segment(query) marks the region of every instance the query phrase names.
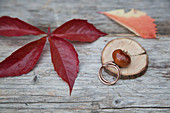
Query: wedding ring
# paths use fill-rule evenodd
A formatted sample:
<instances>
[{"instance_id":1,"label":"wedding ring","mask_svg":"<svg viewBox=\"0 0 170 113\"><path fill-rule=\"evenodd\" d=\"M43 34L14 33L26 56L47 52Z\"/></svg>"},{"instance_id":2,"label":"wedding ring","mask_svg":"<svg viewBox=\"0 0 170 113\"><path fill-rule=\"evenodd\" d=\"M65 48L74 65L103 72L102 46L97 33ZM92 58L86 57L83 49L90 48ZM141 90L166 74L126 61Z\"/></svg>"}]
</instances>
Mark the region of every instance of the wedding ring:
<instances>
[{"instance_id":1,"label":"wedding ring","mask_svg":"<svg viewBox=\"0 0 170 113\"><path fill-rule=\"evenodd\" d=\"M110 61L105 63L100 67L98 75L99 79L103 84L108 85L112 85L116 83L119 79L121 74L120 73L120 68L112 61ZM118 73L117 72L116 80L115 80L111 82L105 79L102 74L102 69L107 67L111 67L116 69Z\"/></svg>"}]
</instances>

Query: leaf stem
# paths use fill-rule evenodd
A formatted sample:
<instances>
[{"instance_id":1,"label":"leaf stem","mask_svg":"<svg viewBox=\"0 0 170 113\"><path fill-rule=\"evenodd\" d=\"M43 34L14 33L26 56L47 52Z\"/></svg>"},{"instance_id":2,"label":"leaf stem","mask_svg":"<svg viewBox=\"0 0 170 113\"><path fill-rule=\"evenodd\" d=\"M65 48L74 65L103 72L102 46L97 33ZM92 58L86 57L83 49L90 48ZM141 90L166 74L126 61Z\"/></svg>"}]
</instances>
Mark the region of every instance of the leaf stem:
<instances>
[{"instance_id":1,"label":"leaf stem","mask_svg":"<svg viewBox=\"0 0 170 113\"><path fill-rule=\"evenodd\" d=\"M47 32L48 37L51 37L51 31L50 33L51 29L49 25L48 30L48 34Z\"/></svg>"}]
</instances>

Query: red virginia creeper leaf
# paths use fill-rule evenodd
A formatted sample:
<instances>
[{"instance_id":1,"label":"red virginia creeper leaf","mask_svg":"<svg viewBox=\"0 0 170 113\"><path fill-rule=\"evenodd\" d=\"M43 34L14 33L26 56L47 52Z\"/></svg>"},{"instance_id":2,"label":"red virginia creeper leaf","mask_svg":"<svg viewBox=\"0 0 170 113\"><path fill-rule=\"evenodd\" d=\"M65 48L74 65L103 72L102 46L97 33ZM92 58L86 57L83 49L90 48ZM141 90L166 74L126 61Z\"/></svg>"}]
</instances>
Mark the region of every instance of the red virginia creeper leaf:
<instances>
[{"instance_id":1,"label":"red virginia creeper leaf","mask_svg":"<svg viewBox=\"0 0 170 113\"><path fill-rule=\"evenodd\" d=\"M79 70L79 62L78 55L75 50L73 46L67 41L61 38L55 37L54 36L49 38L51 54L52 58L52 60L55 70L62 79L69 85L70 90L70 94L71 96L72 89Z\"/></svg>"},{"instance_id":2,"label":"red virginia creeper leaf","mask_svg":"<svg viewBox=\"0 0 170 113\"><path fill-rule=\"evenodd\" d=\"M75 19L71 20L67 22L58 28L54 31L52 32L53 36L56 36L62 38L68 39L73 41L88 42L92 42L98 39L99 37L107 35L107 34L102 32L97 29L91 24L87 22L87 20L86 20Z\"/></svg>"},{"instance_id":3,"label":"red virginia creeper leaf","mask_svg":"<svg viewBox=\"0 0 170 113\"><path fill-rule=\"evenodd\" d=\"M3 61L0 64L0 77L17 76L21 76L19 75L25 74L32 70L38 60L40 56L46 41L46 37L44 37L40 39L32 42L24 46L17 50L8 57Z\"/></svg>"},{"instance_id":4,"label":"red virginia creeper leaf","mask_svg":"<svg viewBox=\"0 0 170 113\"><path fill-rule=\"evenodd\" d=\"M144 38L156 38L156 31L157 29L155 28L156 26L157 25L152 22L156 21L152 18L148 16L147 15L147 14L143 12L138 10L132 9L129 12L125 13L123 9L118 9L120 10L116 10L107 12L99 12L103 14L104 14L110 18L114 20L118 23L125 27L134 33L138 36L140 36Z\"/></svg>"},{"instance_id":5,"label":"red virginia creeper leaf","mask_svg":"<svg viewBox=\"0 0 170 113\"><path fill-rule=\"evenodd\" d=\"M9 16L2 16L4 17L0 17L0 35L5 36L16 36L31 35L29 34L36 35L44 34L46 33L37 28L17 18L7 17Z\"/></svg>"}]
</instances>

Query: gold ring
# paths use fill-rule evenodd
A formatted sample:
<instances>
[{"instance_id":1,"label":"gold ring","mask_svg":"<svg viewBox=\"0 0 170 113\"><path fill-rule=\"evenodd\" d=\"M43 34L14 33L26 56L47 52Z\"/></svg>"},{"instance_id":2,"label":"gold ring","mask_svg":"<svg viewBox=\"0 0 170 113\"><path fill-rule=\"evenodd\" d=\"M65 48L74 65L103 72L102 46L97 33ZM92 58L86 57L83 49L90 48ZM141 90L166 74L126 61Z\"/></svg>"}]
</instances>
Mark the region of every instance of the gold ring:
<instances>
[{"instance_id":1,"label":"gold ring","mask_svg":"<svg viewBox=\"0 0 170 113\"><path fill-rule=\"evenodd\" d=\"M120 68L112 61L110 61L105 63L100 67L98 75L99 79L103 84L108 85L112 85L116 83L119 79L121 74L120 73ZM117 75L116 80L111 82L106 80L106 78L105 80L102 74L102 69L107 67L111 67L115 68L118 72Z\"/></svg>"}]
</instances>

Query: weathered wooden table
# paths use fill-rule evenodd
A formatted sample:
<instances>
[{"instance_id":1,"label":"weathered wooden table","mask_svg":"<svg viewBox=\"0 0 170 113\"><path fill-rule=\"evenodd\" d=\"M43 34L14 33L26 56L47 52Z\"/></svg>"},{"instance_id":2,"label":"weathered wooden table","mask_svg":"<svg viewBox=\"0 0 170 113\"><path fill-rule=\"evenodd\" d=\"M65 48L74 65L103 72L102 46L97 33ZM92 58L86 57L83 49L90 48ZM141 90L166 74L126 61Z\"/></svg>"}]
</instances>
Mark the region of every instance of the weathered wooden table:
<instances>
[{"instance_id":1,"label":"weathered wooden table","mask_svg":"<svg viewBox=\"0 0 170 113\"><path fill-rule=\"evenodd\" d=\"M70 19L76 18L87 19L89 22L94 24L100 30L109 34L108 36L99 38L98 40L92 43L84 43L72 42L79 55L80 63L80 71L74 85L73 91L71 97L69 94L69 89L66 83L61 80L54 70L51 60L49 48L49 43L47 43L37 65L32 71L27 74L17 77L0 78L0 113L19 112L31 112L35 113L42 112L50 113L55 112L73 112L71 113L80 112L86 113L87 112L93 113L106 112L132 113L137 112L156 112L161 113L170 112L170 0L104 0L48 0L0 0L0 16L6 15L10 16L17 17L43 30L47 30L49 25L54 29ZM146 49L149 56L149 64L147 72L142 76L136 79L120 80L115 84L117 85L109 86L103 85L98 79L98 70L101 65L100 57L102 49L108 41L121 37L129 37L137 41ZM156 20L158 31L158 39L143 39L134 35L129 31L103 15L96 13L99 11L107 11L121 8L128 10L132 8L138 9L145 12ZM0 62L8 56L14 51L24 45L32 41L40 38L41 36L6 37L0 36ZM37 76L37 82L34 83L35 76Z\"/></svg>"}]
</instances>

